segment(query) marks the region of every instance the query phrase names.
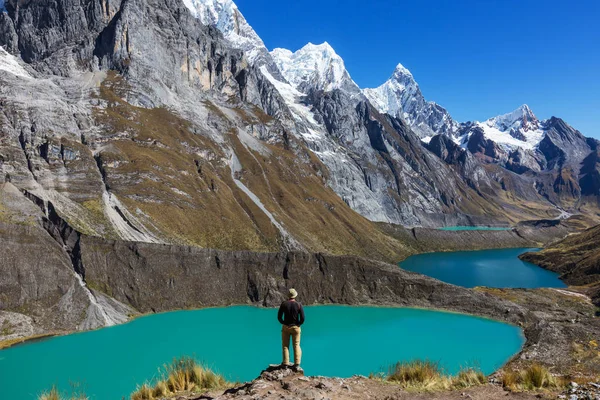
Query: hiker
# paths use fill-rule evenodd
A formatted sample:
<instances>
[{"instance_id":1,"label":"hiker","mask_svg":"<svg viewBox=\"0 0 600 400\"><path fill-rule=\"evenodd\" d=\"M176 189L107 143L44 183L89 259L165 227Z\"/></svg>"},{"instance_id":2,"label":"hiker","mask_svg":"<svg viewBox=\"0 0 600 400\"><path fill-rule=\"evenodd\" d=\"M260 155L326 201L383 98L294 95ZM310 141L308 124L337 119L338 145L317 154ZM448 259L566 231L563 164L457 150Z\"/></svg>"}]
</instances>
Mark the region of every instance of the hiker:
<instances>
[{"instance_id":1,"label":"hiker","mask_svg":"<svg viewBox=\"0 0 600 400\"><path fill-rule=\"evenodd\" d=\"M292 288L289 292L288 300L283 302L280 307L278 313L278 319L282 326L282 341L283 361L282 365L290 366L289 355L289 350L290 338L292 339L294 348L294 363L292 367L295 371L300 372L304 371L300 366L302 353L300 348L301 326L304 322L305 318L303 307L296 299L298 294L296 290Z\"/></svg>"}]
</instances>

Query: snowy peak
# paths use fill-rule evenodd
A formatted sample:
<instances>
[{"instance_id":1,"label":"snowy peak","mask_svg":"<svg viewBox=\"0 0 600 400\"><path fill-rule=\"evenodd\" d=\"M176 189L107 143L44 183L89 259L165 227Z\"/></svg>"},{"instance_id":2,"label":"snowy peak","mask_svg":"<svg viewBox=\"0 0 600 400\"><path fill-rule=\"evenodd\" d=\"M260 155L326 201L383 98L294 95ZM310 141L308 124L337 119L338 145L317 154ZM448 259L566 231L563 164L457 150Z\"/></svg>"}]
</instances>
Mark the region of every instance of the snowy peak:
<instances>
[{"instance_id":1,"label":"snowy peak","mask_svg":"<svg viewBox=\"0 0 600 400\"><path fill-rule=\"evenodd\" d=\"M481 128L486 139L492 140L506 150L511 151L518 148L525 149L533 149L538 145L545 135L543 127L543 122L540 122L530 108L526 105L523 105L512 112L491 118L483 122L476 122L470 126ZM470 136L471 129L465 136Z\"/></svg>"},{"instance_id":2,"label":"snowy peak","mask_svg":"<svg viewBox=\"0 0 600 400\"><path fill-rule=\"evenodd\" d=\"M406 119L405 110L411 102L425 103L425 101L415 80L409 70L405 68L402 64L398 64L390 78L383 84L377 88L373 89L364 89L363 92L375 107L381 112Z\"/></svg>"},{"instance_id":3,"label":"snowy peak","mask_svg":"<svg viewBox=\"0 0 600 400\"><path fill-rule=\"evenodd\" d=\"M502 131L508 131L512 130L524 132L535 130L539 128L540 122L530 108L525 104L524 104L512 112L499 116L490 119L485 122L487 125L498 129Z\"/></svg>"},{"instance_id":4,"label":"snowy peak","mask_svg":"<svg viewBox=\"0 0 600 400\"><path fill-rule=\"evenodd\" d=\"M401 64L398 64L390 78L383 84L377 88L371 89L364 89L363 93L380 112L389 114L397 118L401 118L410 125L417 135L426 141L437 134L453 136L459 126L444 108L433 102L426 101L420 89L411 72Z\"/></svg>"},{"instance_id":5,"label":"snowy peak","mask_svg":"<svg viewBox=\"0 0 600 400\"><path fill-rule=\"evenodd\" d=\"M232 0L182 0L191 13L205 25L215 26L222 32L225 37L234 47L245 51L248 60L252 65L261 54L268 53L263 41L248 23L235 4Z\"/></svg>"},{"instance_id":6,"label":"snowy peak","mask_svg":"<svg viewBox=\"0 0 600 400\"><path fill-rule=\"evenodd\" d=\"M360 90L347 71L343 60L327 42L317 45L309 43L295 52L285 49L277 48L272 51L271 55L279 69L287 81L291 83L298 91L305 93L311 90L317 90L330 91L336 89L340 89L352 92L359 92Z\"/></svg>"},{"instance_id":7,"label":"snowy peak","mask_svg":"<svg viewBox=\"0 0 600 400\"><path fill-rule=\"evenodd\" d=\"M391 79L402 79L409 78L414 80L412 73L405 67L400 63L396 66L396 67L393 74Z\"/></svg>"}]
</instances>

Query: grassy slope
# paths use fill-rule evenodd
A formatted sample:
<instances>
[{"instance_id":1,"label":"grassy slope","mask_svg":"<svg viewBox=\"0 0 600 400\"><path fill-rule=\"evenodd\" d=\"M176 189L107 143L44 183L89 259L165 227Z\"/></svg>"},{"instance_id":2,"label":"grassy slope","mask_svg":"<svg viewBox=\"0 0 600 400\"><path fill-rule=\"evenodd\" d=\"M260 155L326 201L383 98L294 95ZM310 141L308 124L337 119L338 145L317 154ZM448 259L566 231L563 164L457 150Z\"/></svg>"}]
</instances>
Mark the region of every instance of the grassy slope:
<instances>
[{"instance_id":1,"label":"grassy slope","mask_svg":"<svg viewBox=\"0 0 600 400\"><path fill-rule=\"evenodd\" d=\"M538 253L527 254L525 258L529 261L533 262L547 269L563 274L563 279L570 284L581 285L592 283L596 281L600 281L600 225L589 229L579 233L570 235L562 240L554 243L545 249Z\"/></svg>"},{"instance_id":2,"label":"grassy slope","mask_svg":"<svg viewBox=\"0 0 600 400\"><path fill-rule=\"evenodd\" d=\"M576 234L571 235L562 240L554 243L545 249L538 253L528 253L522 256L522 259L536 264L542 267L562 274L561 279L570 284L584 286L586 291L591 294L597 304L600 304L600 225Z\"/></svg>"},{"instance_id":3,"label":"grassy slope","mask_svg":"<svg viewBox=\"0 0 600 400\"><path fill-rule=\"evenodd\" d=\"M233 150L243 166L237 177L258 196L263 204L308 251L365 256L392 261L403 258L414 251L381 231L376 225L355 212L330 189L323 178L327 170L300 142L293 142L293 152L287 146L262 143L268 151L263 154L244 145L233 129L224 135L227 142L221 146L202 134L202 127L195 126L165 109L145 109L132 106L121 99L120 92L126 83L113 75L103 82L99 97L108 103L106 108L97 110L96 119L104 128L101 157L110 191L155 234L173 243L230 250L279 251L281 238L278 231L263 212L235 184L231 176L227 146ZM232 108L242 122L270 123L270 119L253 106L243 109ZM227 127L226 116L214 105L206 103L213 117L222 119Z\"/></svg>"}]
</instances>

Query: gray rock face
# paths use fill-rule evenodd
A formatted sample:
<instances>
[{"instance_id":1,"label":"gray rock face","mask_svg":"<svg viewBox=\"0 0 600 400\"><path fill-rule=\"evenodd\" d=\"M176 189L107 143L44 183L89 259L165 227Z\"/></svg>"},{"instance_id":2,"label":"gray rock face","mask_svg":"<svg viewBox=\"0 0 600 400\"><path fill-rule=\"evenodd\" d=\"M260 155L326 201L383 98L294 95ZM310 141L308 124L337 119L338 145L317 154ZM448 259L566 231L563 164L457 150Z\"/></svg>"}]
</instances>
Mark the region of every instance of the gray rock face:
<instances>
[{"instance_id":1,"label":"gray rock face","mask_svg":"<svg viewBox=\"0 0 600 400\"><path fill-rule=\"evenodd\" d=\"M31 328L27 335L41 333L93 329L126 321L133 310L101 294L93 294L83 281L81 265L75 261L78 257L78 235L65 224L55 224L47 219L33 203L26 199L11 183L2 185L0 195L2 206L0 214L0 285L0 311L8 310L29 316ZM54 239L41 225L56 227Z\"/></svg>"},{"instance_id":2,"label":"gray rock face","mask_svg":"<svg viewBox=\"0 0 600 400\"><path fill-rule=\"evenodd\" d=\"M508 159L506 163L506 168L509 170L519 174L522 174L528 171L541 172L541 165L543 162L535 152L531 151L520 148L515 150L509 154Z\"/></svg>"},{"instance_id":3,"label":"gray rock face","mask_svg":"<svg viewBox=\"0 0 600 400\"><path fill-rule=\"evenodd\" d=\"M485 138L483 131L479 128L475 127L469 136L467 144L467 149L473 154L481 155L483 160L497 161L506 158L506 153L493 141Z\"/></svg>"},{"instance_id":4,"label":"gray rock face","mask_svg":"<svg viewBox=\"0 0 600 400\"><path fill-rule=\"evenodd\" d=\"M424 149L420 141L402 121L379 113L365 100L358 100L353 96L340 90L329 92L314 92L309 99L316 117L326 128L328 133L339 143L343 143L353 156L353 160L363 172L365 181L370 190L378 197L379 204L384 204L388 221L408 225L416 225L429 224L430 215L448 213L467 213L468 204L457 204L453 201L469 189L453 170Z\"/></svg>"},{"instance_id":5,"label":"gray rock face","mask_svg":"<svg viewBox=\"0 0 600 400\"><path fill-rule=\"evenodd\" d=\"M581 169L579 182L582 196L587 197L591 197L592 199L600 194L600 146L598 146L598 142L594 140L588 140L593 150L583 161Z\"/></svg>"}]
</instances>

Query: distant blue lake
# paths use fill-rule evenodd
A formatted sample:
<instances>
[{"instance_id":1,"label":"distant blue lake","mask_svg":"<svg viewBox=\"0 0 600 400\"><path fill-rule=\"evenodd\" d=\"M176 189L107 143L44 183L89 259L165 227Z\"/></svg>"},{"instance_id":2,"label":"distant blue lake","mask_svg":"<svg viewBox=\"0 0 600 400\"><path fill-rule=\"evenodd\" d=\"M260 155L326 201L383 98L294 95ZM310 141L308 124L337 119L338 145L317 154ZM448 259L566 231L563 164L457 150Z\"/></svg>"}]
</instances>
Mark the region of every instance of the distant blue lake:
<instances>
[{"instance_id":1,"label":"distant blue lake","mask_svg":"<svg viewBox=\"0 0 600 400\"><path fill-rule=\"evenodd\" d=\"M503 231L510 230L513 228L507 227L494 227L474 226L453 226L449 227L446 227L438 228L438 230L453 231L472 231L476 230L491 231Z\"/></svg>"},{"instance_id":2,"label":"distant blue lake","mask_svg":"<svg viewBox=\"0 0 600 400\"><path fill-rule=\"evenodd\" d=\"M91 399L104 400L127 398L137 385L157 376L158 369L175 357L188 355L196 357L234 381L253 380L268 364L281 362L280 327L276 319L276 310L239 306L235 307L173 312L139 318L127 324L95 331L53 338L0 351L0 381L2 399L36 399L39 393L55 384L61 389L69 390L69 382L78 382ZM438 361L449 373L457 372L460 367L478 365L487 375L500 367L521 348L524 339L519 328L495 321L464 315L417 309L331 306L306 307L306 323L302 331L303 363L306 374L343 377L387 370L389 366L400 360L427 359Z\"/></svg>"},{"instance_id":3,"label":"distant blue lake","mask_svg":"<svg viewBox=\"0 0 600 400\"><path fill-rule=\"evenodd\" d=\"M541 268L533 264L522 261L517 257L521 254L539 249L518 248L514 249L501 249L474 251L442 252L414 255L399 264L401 268L429 276L448 283L470 288L480 286L503 288L537 288L541 287L562 288L567 286L558 278L558 274Z\"/></svg>"}]
</instances>

